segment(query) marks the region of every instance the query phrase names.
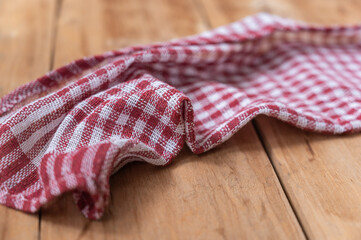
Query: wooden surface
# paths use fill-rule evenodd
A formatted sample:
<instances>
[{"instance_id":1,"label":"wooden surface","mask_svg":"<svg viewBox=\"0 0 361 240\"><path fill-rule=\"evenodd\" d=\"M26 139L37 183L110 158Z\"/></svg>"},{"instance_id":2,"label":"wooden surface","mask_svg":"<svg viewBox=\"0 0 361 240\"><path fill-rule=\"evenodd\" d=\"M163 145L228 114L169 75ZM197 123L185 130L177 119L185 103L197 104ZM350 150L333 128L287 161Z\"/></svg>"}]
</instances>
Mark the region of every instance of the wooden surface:
<instances>
[{"instance_id":1,"label":"wooden surface","mask_svg":"<svg viewBox=\"0 0 361 240\"><path fill-rule=\"evenodd\" d=\"M37 214L26 214L0 206L0 239L306 239L361 239L361 134L342 136L327 136L305 132L273 119L260 117L245 127L227 142L207 153L197 156L185 148L172 164L166 167L157 167L146 164L131 164L123 168L111 178L111 205L101 221L89 221L80 214L69 195L65 195ZM262 11L309 22L324 23L355 23L361 20L361 2L349 0L171 0L32 0L0 0L0 94L4 94L23 83L34 79L49 70L77 58L131 45L163 41L196 33L237 20L251 14Z\"/></svg>"}]
</instances>

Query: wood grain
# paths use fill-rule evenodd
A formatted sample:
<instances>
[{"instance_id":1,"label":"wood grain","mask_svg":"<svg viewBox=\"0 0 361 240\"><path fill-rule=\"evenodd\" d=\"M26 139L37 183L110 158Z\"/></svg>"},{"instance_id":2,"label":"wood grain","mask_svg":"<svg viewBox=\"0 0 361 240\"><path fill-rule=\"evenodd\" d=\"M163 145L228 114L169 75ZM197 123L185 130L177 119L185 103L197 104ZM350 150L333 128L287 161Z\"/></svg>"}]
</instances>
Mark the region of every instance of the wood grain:
<instances>
[{"instance_id":1,"label":"wood grain","mask_svg":"<svg viewBox=\"0 0 361 240\"><path fill-rule=\"evenodd\" d=\"M40 76L49 70L50 58L51 58L52 38L55 10L55 1L35 0L30 2L23 0L4 0L0 2L0 63L1 83L0 94L3 95L19 86Z\"/></svg>"},{"instance_id":2,"label":"wood grain","mask_svg":"<svg viewBox=\"0 0 361 240\"><path fill-rule=\"evenodd\" d=\"M328 136L312 133L307 133L273 119L260 118L257 122L261 131L271 158L290 198L308 235L312 239L361 239L361 233L361 151L360 145L361 135L357 134L345 136Z\"/></svg>"},{"instance_id":3,"label":"wood grain","mask_svg":"<svg viewBox=\"0 0 361 240\"><path fill-rule=\"evenodd\" d=\"M171 166L163 168L142 164L131 164L112 177L112 203L103 220L94 222L84 219L79 213L68 194L43 211L40 236L38 232L38 215L29 215L0 206L0 239L94 239L98 238L115 239L119 238L142 239L185 239L189 238L206 239L264 238L275 239L305 238L251 124L248 125L226 143L206 154L195 156L185 149ZM0 95L45 73L54 59L54 65L59 66L76 58L130 45L160 41L196 33L211 27L222 25L260 11L264 11L290 18L325 24L342 23L355 23L361 21L360 13L361 2L349 0L342 1L330 0L190 0L182 1L160 0L146 1L104 0L76 1L64 0L60 6L55 1L41 0L30 1L18 0L1 0L0 8ZM301 131L276 120L260 117L255 122L265 144L267 151L306 233L310 239L359 239L361 235L361 165L360 134L341 136L325 136ZM58 9L61 18L56 22ZM56 50L52 60L53 46Z\"/></svg>"},{"instance_id":4,"label":"wood grain","mask_svg":"<svg viewBox=\"0 0 361 240\"><path fill-rule=\"evenodd\" d=\"M262 117L256 120L257 127L262 134L262 138L265 142L266 148L292 203L307 234L310 239L361 239L361 150L360 146L361 138L360 134L344 136L326 136L318 134L311 134L289 126L276 120ZM351 24L361 21L360 11L361 7L361 2L349 0L345 1L303 0L290 1L286 0L269 0L249 1L215 0L211 1L203 0L202 3L212 26L222 25L227 22L234 21L250 14L260 11L264 11L287 17L314 23L329 24Z\"/></svg>"},{"instance_id":5,"label":"wood grain","mask_svg":"<svg viewBox=\"0 0 361 240\"><path fill-rule=\"evenodd\" d=\"M141 0L128 1L104 0L74 1L64 0L61 7L56 43L55 58L55 67L59 67L72 60L90 55L99 54L109 50L119 49L131 45L136 45L159 41L166 41L170 39L204 31L206 27L201 21L200 17L194 9L189 8L191 0L182 1L162 0L143 1ZM185 21L183 16L187 16ZM160 7L164 5L169 7Z\"/></svg>"},{"instance_id":6,"label":"wood grain","mask_svg":"<svg viewBox=\"0 0 361 240\"><path fill-rule=\"evenodd\" d=\"M265 154L261 154L261 147L250 124L240 131L229 142L206 154L195 156L186 149L167 169L144 164L132 164L120 170L112 179L112 201L109 211L101 221L89 221L80 216L75 206L71 201L70 196L65 197L43 212L41 235L43 239L98 239L105 235L109 239L123 238L128 239L236 239L240 236L244 239L305 239L291 210L268 160Z\"/></svg>"},{"instance_id":7,"label":"wood grain","mask_svg":"<svg viewBox=\"0 0 361 240\"><path fill-rule=\"evenodd\" d=\"M234 239L241 237L247 239L305 239L302 231L283 192L278 180L255 132L252 125L248 125L227 143L209 153L197 156L186 150L168 167L157 167L146 164L132 164L119 171L111 180L112 202L108 212L101 221L89 221L82 217L71 200L71 196L67 195L43 211L41 227L41 239L96 239L100 238L113 239L121 238L134 239ZM191 1L160 0L150 1L75 1L65 0L62 5L58 27L55 54L55 66L59 66L75 58L129 45L163 40L197 33L208 28L200 8Z\"/></svg>"},{"instance_id":8,"label":"wood grain","mask_svg":"<svg viewBox=\"0 0 361 240\"><path fill-rule=\"evenodd\" d=\"M204 8L205 15L212 27L226 24L240 19L252 14L260 12L266 12L280 16L313 23L326 24L352 24L360 22L360 17L361 1L349 0L345 0L341 1L337 0L243 0L239 1L231 0L196 0L199 4L200 8Z\"/></svg>"},{"instance_id":9,"label":"wood grain","mask_svg":"<svg viewBox=\"0 0 361 240\"><path fill-rule=\"evenodd\" d=\"M4 95L22 84L30 81L40 76L49 70L52 46L51 48L55 8L55 1L50 0L36 0L32 1L20 0L1 0L0 6L0 95ZM38 214L31 215L0 206L0 239L26 239L33 240L38 239Z\"/></svg>"}]
</instances>

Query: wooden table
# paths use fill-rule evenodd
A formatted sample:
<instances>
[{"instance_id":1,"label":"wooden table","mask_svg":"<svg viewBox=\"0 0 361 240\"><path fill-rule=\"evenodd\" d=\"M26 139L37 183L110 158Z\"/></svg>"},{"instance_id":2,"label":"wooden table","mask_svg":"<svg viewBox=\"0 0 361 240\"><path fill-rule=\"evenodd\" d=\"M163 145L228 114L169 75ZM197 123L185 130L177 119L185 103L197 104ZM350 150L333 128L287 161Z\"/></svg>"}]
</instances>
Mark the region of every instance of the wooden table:
<instances>
[{"instance_id":1,"label":"wooden table","mask_svg":"<svg viewBox=\"0 0 361 240\"><path fill-rule=\"evenodd\" d=\"M84 218L73 203L70 195L66 195L36 214L27 214L0 206L0 239L59 239L306 239L361 239L361 135L327 136L305 132L273 119L260 117L250 123L224 144L204 154L194 155L186 148L168 167L157 167L146 164L129 164L111 178L112 203L102 221L91 221ZM127 46L167 40L196 33L237 20L251 14L262 11L309 22L327 24L345 24L361 22L361 1L353 0L153 0L0 0L0 90L2 95L56 67L77 58Z\"/></svg>"}]
</instances>

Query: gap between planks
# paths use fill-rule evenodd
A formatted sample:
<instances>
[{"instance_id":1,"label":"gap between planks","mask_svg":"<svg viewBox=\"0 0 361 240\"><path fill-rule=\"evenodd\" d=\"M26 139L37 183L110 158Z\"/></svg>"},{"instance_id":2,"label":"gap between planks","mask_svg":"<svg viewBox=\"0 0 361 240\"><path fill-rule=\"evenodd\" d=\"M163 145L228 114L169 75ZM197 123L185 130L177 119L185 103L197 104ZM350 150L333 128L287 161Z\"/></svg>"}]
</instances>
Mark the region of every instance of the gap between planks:
<instances>
[{"instance_id":1,"label":"gap between planks","mask_svg":"<svg viewBox=\"0 0 361 240\"><path fill-rule=\"evenodd\" d=\"M275 167L271 157L263 139L256 121L252 118L251 122L254 129L261 144L263 149L267 156L271 164L272 168L275 173L283 191L290 206L304 235L305 235L306 239L310 239L309 238L299 217L296 209L295 208L283 183L276 168ZM210 29L214 28L217 26L212 26L211 22L205 8L203 4L204 3L199 0L193 0L194 3L205 25Z\"/></svg>"}]
</instances>

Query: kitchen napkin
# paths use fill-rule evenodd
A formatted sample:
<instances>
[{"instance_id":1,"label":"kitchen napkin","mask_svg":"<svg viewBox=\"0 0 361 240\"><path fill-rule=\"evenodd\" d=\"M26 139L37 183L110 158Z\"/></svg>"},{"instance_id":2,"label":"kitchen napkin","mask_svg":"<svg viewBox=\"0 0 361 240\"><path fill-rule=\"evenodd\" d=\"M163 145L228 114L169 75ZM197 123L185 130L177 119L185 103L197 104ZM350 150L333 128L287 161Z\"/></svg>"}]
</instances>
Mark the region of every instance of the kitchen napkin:
<instances>
[{"instance_id":1,"label":"kitchen napkin","mask_svg":"<svg viewBox=\"0 0 361 240\"><path fill-rule=\"evenodd\" d=\"M266 14L257 14L231 24L198 35L152 45L131 47L77 60L17 89L0 100L0 203L7 206L29 212L35 212L43 205L65 192L72 191L75 201L84 215L92 219L100 219L109 200L109 176L125 164L132 161L143 161L156 165L166 165L177 155L185 143L196 154L202 153L224 142L256 115L265 114L306 130L335 134L359 131L361 124L361 25L328 27L311 25Z\"/></svg>"}]
</instances>

